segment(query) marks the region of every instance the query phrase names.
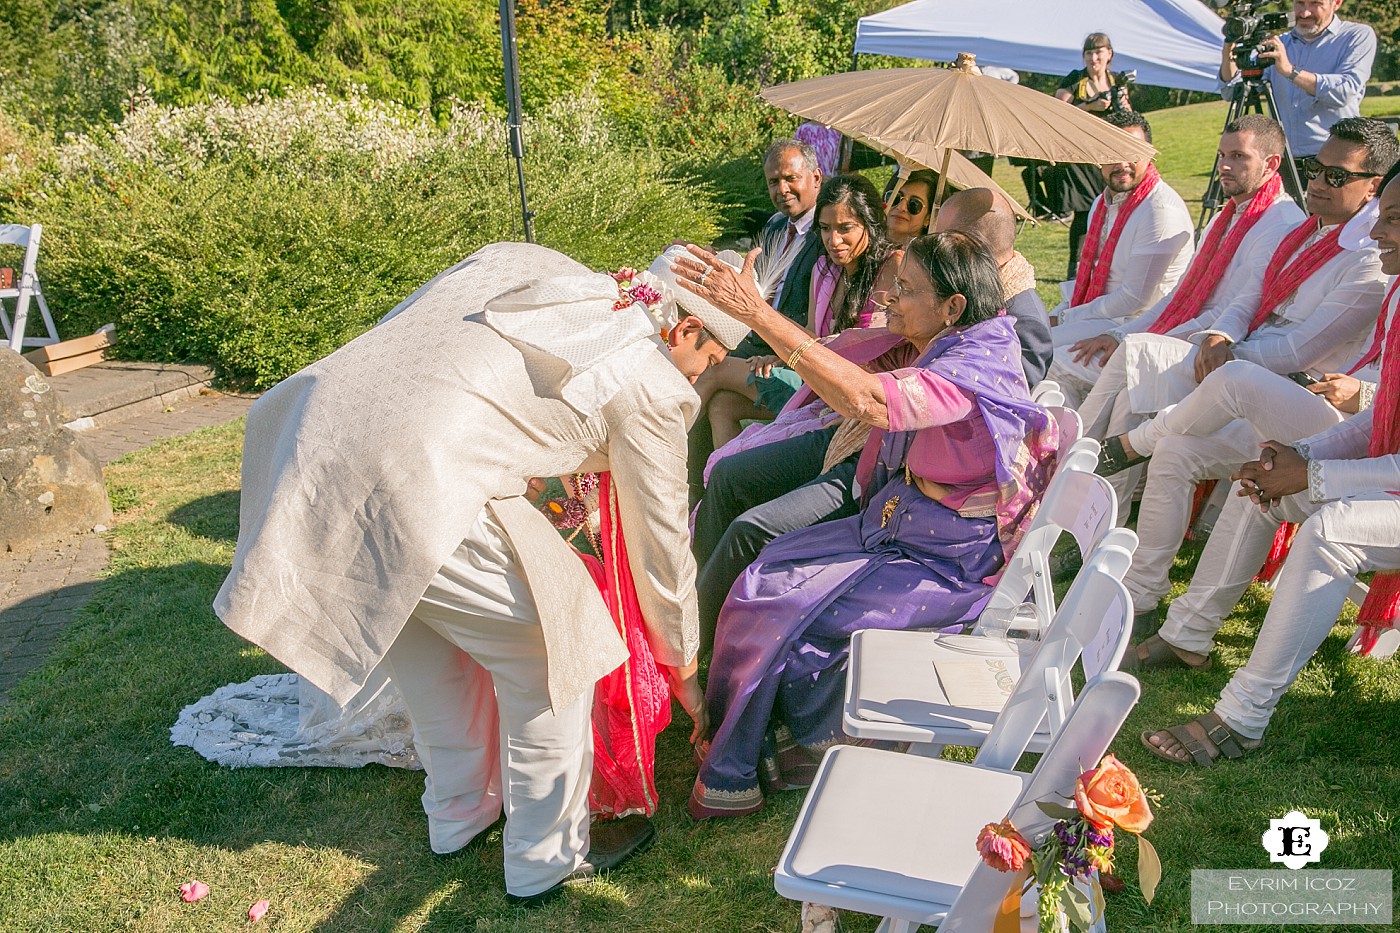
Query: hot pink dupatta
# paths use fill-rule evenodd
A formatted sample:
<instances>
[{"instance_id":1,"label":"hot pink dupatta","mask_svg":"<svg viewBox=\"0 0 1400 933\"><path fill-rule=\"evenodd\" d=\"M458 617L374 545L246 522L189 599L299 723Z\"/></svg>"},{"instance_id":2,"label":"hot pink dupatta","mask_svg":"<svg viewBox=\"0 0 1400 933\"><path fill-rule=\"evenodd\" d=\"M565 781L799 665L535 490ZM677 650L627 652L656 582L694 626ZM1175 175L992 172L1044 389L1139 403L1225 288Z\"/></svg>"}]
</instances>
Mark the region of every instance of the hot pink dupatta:
<instances>
[{"instance_id":1,"label":"hot pink dupatta","mask_svg":"<svg viewBox=\"0 0 1400 933\"><path fill-rule=\"evenodd\" d=\"M590 812L608 817L619 817L630 813L655 814L658 800L654 775L656 737L671 721L670 695L666 678L656 663L649 644L636 593L609 473L599 473L600 541L603 561L580 553L627 645L629 657L625 663L599 681L596 687L592 716L594 747L593 776L589 794Z\"/></svg>"}]
</instances>

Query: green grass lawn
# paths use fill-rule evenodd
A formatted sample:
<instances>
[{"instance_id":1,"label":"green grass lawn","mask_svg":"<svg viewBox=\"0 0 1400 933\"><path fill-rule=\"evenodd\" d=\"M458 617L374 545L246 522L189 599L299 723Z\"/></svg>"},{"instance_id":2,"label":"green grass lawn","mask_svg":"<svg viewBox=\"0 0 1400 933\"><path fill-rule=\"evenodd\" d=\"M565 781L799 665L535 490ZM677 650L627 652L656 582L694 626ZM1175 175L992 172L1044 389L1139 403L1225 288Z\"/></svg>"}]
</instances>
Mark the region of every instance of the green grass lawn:
<instances>
[{"instance_id":1,"label":"green grass lawn","mask_svg":"<svg viewBox=\"0 0 1400 933\"><path fill-rule=\"evenodd\" d=\"M580 888L541 912L518 912L504 901L499 835L474 852L445 862L428 855L419 774L374 766L358 771L311 769L227 770L169 743L168 730L182 707L226 683L282 669L275 661L222 628L209 606L230 562L235 537L241 423L201 432L133 455L107 469L108 486L117 510L108 580L64 634L51 660L15 688L0 717L0 924L4 931L203 931L244 929L248 905L264 897L273 904L260 929L325 931L795 931L798 907L772 892L771 873L801 799L782 794L757 816L711 825L691 824L682 807L694 774L681 724L662 735L657 774L663 800L657 847L623 872ZM1331 838L1321 868L1388 868L1399 865L1400 755L1395 739L1400 664L1351 658L1341 650L1351 627L1339 627L1282 703L1262 750L1210 771L1174 768L1149 756L1138 744L1138 732L1181 722L1209 709L1232 670L1247 658L1267 598L1253 591L1221 632L1218 671L1144 674L1144 697L1113 750L1165 798L1149 835L1162 857L1167 875L1151 907L1132 890L1108 899L1109 925L1116 930L1189 930L1191 868L1269 868L1260 840L1269 820L1297 807L1320 819ZM1151 115L1165 177L1190 201L1203 188L1223 117L1223 104L1211 103ZM1050 289L1064 266L1066 232L1045 224L1026 233L1021 245ZM210 885L211 896L195 905L181 903L176 888L195 877ZM1179 589L1196 554L1188 548L1176 568ZM1020 182L1001 162L997 178L1015 194ZM1121 871L1134 877L1133 845L1123 845ZM847 915L848 930L872 930L870 918ZM1368 113L1396 109L1368 100ZM974 842L930 839L929 846Z\"/></svg>"},{"instance_id":2,"label":"green grass lawn","mask_svg":"<svg viewBox=\"0 0 1400 933\"><path fill-rule=\"evenodd\" d=\"M190 931L243 929L251 902L271 900L266 929L333 931L797 930L797 908L772 891L771 873L801 798L781 794L760 815L711 825L690 823L682 807L694 773L681 725L663 734L657 773L663 801L657 846L631 867L532 914L515 910L503 898L499 834L474 853L444 862L427 854L420 774L373 766L357 771L321 769L228 770L169 744L168 730L182 707L226 683L281 669L275 661L222 628L209 607L231 558L236 527L240 423L140 451L109 468L107 481L118 509L109 577L65 633L51 660L14 689L0 720L0 926L7 931ZM1165 861L1166 877L1155 905L1147 906L1133 890L1108 899L1112 928L1188 930L1191 868L1268 868L1259 839L1271 819L1296 806L1321 819L1332 840L1320 867L1381 868L1400 863L1393 823L1400 808L1400 754L1393 739L1400 685L1396 663L1353 659L1341 650L1350 627L1340 626L1283 703L1262 751L1210 771L1176 769L1146 755L1135 738L1142 729L1173 724L1207 710L1232 669L1246 658L1262 609L1262 593L1253 593L1222 633L1218 672L1146 674L1143 700L1113 750L1165 798L1149 835ZM211 896L193 905L181 903L176 888L195 877L210 885ZM1122 870L1133 878L1133 845L1123 845ZM873 930L870 918L851 915L848 930ZM930 839L930 846L973 842Z\"/></svg>"}]
</instances>

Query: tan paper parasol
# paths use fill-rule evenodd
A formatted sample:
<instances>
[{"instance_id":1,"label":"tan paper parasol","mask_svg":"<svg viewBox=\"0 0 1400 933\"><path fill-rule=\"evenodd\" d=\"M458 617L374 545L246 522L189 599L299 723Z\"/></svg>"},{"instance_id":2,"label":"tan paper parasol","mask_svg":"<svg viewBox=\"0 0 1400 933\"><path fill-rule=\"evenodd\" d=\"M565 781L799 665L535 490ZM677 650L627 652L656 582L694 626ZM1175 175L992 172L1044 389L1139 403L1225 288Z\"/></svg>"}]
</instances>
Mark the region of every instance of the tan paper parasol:
<instances>
[{"instance_id":1,"label":"tan paper parasol","mask_svg":"<svg viewBox=\"0 0 1400 933\"><path fill-rule=\"evenodd\" d=\"M1151 158L1157 151L1142 140L1052 96L978 73L972 56L964 53L953 68L910 68L841 73L777 86L761 91L761 98L784 110L831 127L878 150L904 160L947 171L954 150L971 150L1057 162L1108 163Z\"/></svg>"}]
</instances>

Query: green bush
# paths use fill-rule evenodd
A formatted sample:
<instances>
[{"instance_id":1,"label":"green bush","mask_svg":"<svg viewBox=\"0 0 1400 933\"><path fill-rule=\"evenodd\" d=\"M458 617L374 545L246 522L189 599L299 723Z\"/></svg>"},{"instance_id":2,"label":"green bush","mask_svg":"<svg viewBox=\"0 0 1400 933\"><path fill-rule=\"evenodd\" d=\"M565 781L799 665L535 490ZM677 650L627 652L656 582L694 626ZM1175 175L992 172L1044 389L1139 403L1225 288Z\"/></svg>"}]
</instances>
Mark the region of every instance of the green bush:
<instances>
[{"instance_id":1,"label":"green bush","mask_svg":"<svg viewBox=\"0 0 1400 933\"><path fill-rule=\"evenodd\" d=\"M45 225L43 273L46 289L64 335L83 334L108 321L116 323L119 352L133 359L210 362L231 380L265 388L358 335L425 280L485 243L519 237L518 198L501 122L475 108L457 108L441 129L429 116L357 95L340 101L319 90L235 105L225 101L179 109L142 102L123 123L68 142L42 170L13 167L1 180L12 217ZM538 239L597 269L645 263L674 238L711 239L718 214L708 187L673 178L655 153L620 147L595 98L561 101L528 123L528 183Z\"/></svg>"}]
</instances>

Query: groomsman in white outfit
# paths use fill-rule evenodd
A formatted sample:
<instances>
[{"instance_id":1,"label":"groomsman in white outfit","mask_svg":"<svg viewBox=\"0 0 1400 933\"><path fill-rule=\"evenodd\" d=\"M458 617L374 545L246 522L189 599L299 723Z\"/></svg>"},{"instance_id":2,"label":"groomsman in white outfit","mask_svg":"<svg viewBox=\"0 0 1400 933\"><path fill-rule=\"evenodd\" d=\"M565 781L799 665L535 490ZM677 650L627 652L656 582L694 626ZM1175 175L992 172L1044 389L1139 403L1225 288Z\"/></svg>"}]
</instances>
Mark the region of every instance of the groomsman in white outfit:
<instances>
[{"instance_id":1,"label":"groomsman in white outfit","mask_svg":"<svg viewBox=\"0 0 1400 933\"><path fill-rule=\"evenodd\" d=\"M1208 542L1187 592L1172 603L1160 633L1136 647L1129 666L1205 666L1218 629L1262 564L1281 521L1301 522L1248 662L1233 675L1212 711L1192 722L1142 735L1143 744L1158 756L1177 763L1209 765L1220 756L1237 758L1259 744L1280 698L1329 633L1359 572L1400 570L1400 444L1400 328L1392 327L1386 336L1376 406L1292 446L1273 440L1264 443L1262 457L1241 467L1233 496ZM1385 272L1394 278L1400 270L1400 168L1388 172L1374 231ZM1378 572L1361 615L1363 621L1392 625L1400 577Z\"/></svg>"},{"instance_id":2,"label":"groomsman in white outfit","mask_svg":"<svg viewBox=\"0 0 1400 933\"><path fill-rule=\"evenodd\" d=\"M1307 196L1312 215L1284 239L1269 266L1261 298L1255 307L1234 306L1211 326L1196 353L1194 365L1210 374L1179 402L1124 434L1106 437L1099 473L1110 475L1150 458L1138 515L1139 547L1125 581L1138 613L1154 612L1169 588L1168 573L1187 529L1196 482L1226 478L1252 454L1262 436L1291 442L1335 423L1344 415L1323 405L1295 411L1265 410L1253 424L1225 417L1227 387L1238 384L1240 368L1258 369L1261 380L1292 373L1315 380L1354 369L1374 342L1374 330L1386 288L1377 248L1367 235L1374 221L1375 197L1382 176L1400 157L1395 134L1381 121L1352 117L1337 123L1313 166ZM1238 356L1243 362L1227 375L1213 372Z\"/></svg>"},{"instance_id":3,"label":"groomsman in white outfit","mask_svg":"<svg viewBox=\"0 0 1400 933\"><path fill-rule=\"evenodd\" d=\"M1148 311L1104 333L1056 350L1049 377L1058 383L1085 420L1086 433L1098 439L1122 432L1189 392L1197 383L1191 366L1178 373L1185 383L1176 386L1179 363L1194 359L1196 345L1205 338L1207 329L1234 304L1257 307L1266 267L1284 236L1304 219L1304 213L1283 189L1279 169L1285 147L1282 127L1268 116L1252 113L1229 123L1222 133L1218 153L1220 187L1226 198L1224 209L1213 218L1190 265L1175 287Z\"/></svg>"},{"instance_id":4,"label":"groomsman in white outfit","mask_svg":"<svg viewBox=\"0 0 1400 933\"><path fill-rule=\"evenodd\" d=\"M240 534L231 572L214 602L219 618L343 704L384 665L405 698L426 776L423 798L432 850L443 855L460 849L506 813L503 841L506 891L524 905L542 903L569 882L613 867L649 844L655 832L641 816L600 824L590 833L587 795L592 763L590 716L595 682L626 659L627 651L593 581L551 524L523 497L531 477L611 470L637 594L656 660L668 673L674 695L702 728L704 704L696 679L697 619L685 481L686 432L699 406L691 382L743 338L749 329L686 292L684 308L536 245L487 246L418 290L378 326L267 392L249 412L244 449Z\"/></svg>"},{"instance_id":5,"label":"groomsman in white outfit","mask_svg":"<svg viewBox=\"0 0 1400 933\"><path fill-rule=\"evenodd\" d=\"M1054 347L1067 346L1118 327L1152 307L1173 288L1193 256L1193 228L1190 214L1181 196L1163 181L1149 158L1136 162L1110 163L1101 167L1107 187L1091 208L1089 230L1084 238L1076 280L1067 299L1051 312ZM1117 111L1104 119L1150 144L1152 131L1146 119L1137 111Z\"/></svg>"}]
</instances>

